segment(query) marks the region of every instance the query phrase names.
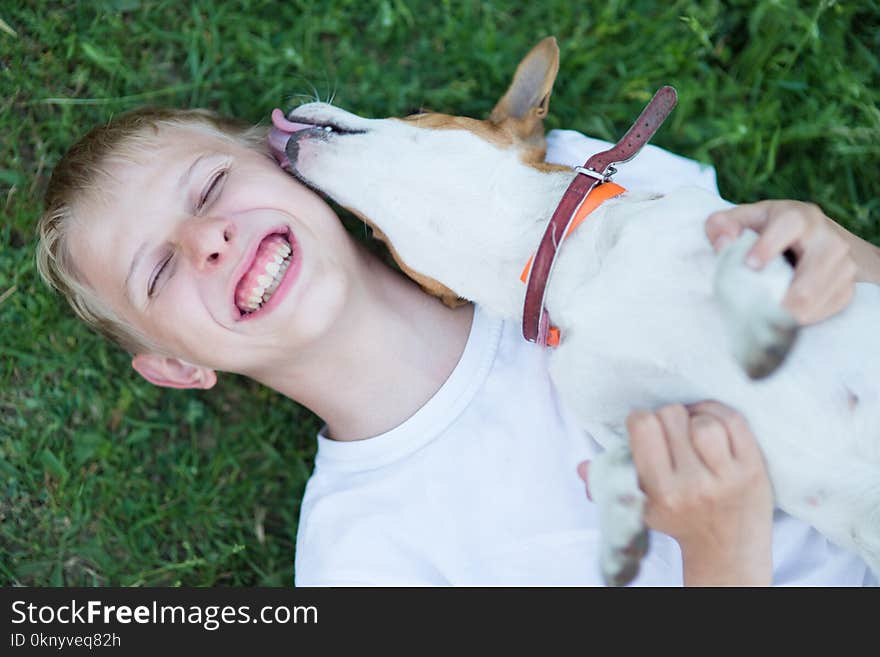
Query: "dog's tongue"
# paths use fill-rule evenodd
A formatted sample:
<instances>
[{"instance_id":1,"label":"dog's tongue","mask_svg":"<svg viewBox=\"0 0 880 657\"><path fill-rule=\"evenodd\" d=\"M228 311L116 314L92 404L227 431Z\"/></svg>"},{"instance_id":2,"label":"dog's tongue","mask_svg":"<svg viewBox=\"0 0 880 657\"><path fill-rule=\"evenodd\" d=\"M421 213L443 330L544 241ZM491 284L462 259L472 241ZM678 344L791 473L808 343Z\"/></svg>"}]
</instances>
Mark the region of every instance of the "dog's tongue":
<instances>
[{"instance_id":1,"label":"dog's tongue","mask_svg":"<svg viewBox=\"0 0 880 657\"><path fill-rule=\"evenodd\" d=\"M292 122L288 120L280 109L275 108L271 114L273 125L280 130L290 133L296 132L301 130L315 127L314 125L310 124Z\"/></svg>"},{"instance_id":2,"label":"dog's tongue","mask_svg":"<svg viewBox=\"0 0 880 657\"><path fill-rule=\"evenodd\" d=\"M270 149L281 167L288 168L290 164L285 151L287 143L292 133L316 127L314 125L301 123L292 122L286 119L283 112L277 108L272 111L271 116L273 125L268 134L268 141Z\"/></svg>"}]
</instances>

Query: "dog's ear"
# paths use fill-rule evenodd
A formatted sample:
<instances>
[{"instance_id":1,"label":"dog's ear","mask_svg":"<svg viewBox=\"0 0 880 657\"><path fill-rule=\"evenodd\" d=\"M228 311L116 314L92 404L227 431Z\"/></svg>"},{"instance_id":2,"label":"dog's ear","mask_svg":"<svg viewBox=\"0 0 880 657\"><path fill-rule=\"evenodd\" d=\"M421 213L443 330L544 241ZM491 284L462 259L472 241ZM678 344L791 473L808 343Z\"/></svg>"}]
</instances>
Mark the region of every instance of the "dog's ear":
<instances>
[{"instance_id":1,"label":"dog's ear","mask_svg":"<svg viewBox=\"0 0 880 657\"><path fill-rule=\"evenodd\" d=\"M489 117L489 121L496 124L503 124L522 140L537 146L544 146L543 118L548 114L550 96L559 67L559 49L555 37L547 37L537 44L520 63L509 88L493 109Z\"/></svg>"}]
</instances>

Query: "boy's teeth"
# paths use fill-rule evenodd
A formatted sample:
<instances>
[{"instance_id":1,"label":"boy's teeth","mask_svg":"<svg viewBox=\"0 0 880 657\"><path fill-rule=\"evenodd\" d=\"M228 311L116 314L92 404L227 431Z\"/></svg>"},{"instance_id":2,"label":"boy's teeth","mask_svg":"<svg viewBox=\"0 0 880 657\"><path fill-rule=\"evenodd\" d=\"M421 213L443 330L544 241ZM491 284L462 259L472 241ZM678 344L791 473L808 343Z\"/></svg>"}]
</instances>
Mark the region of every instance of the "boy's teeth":
<instances>
[{"instance_id":1,"label":"boy's teeth","mask_svg":"<svg viewBox=\"0 0 880 657\"><path fill-rule=\"evenodd\" d=\"M284 273L289 265L289 260L285 260L279 267L279 270L274 279L270 284L266 290L266 295L271 295L277 288L279 286Z\"/></svg>"},{"instance_id":2,"label":"boy's teeth","mask_svg":"<svg viewBox=\"0 0 880 657\"><path fill-rule=\"evenodd\" d=\"M247 297L241 301L240 308L246 312L252 312L256 310L269 300L280 284L282 278L290 264L290 249L286 248L288 255L284 257L280 251L273 259L264 266L264 270L268 273L257 275L256 284L251 290Z\"/></svg>"},{"instance_id":3,"label":"boy's teeth","mask_svg":"<svg viewBox=\"0 0 880 657\"><path fill-rule=\"evenodd\" d=\"M258 309L266 302L277 289L283 276L290 264L292 251L292 247L282 235L272 235L260 246L253 267L243 278L236 293L236 303L242 312L249 313Z\"/></svg>"}]
</instances>

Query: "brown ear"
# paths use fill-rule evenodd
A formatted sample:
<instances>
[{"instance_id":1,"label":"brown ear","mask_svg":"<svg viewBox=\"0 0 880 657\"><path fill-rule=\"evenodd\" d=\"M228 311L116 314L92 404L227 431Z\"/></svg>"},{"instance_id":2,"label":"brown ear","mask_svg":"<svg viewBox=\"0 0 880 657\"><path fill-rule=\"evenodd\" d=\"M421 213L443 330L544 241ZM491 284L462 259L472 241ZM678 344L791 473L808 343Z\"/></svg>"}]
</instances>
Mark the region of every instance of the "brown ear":
<instances>
[{"instance_id":1,"label":"brown ear","mask_svg":"<svg viewBox=\"0 0 880 657\"><path fill-rule=\"evenodd\" d=\"M543 146L543 119L548 114L550 94L559 68L559 49L555 37L547 37L537 44L519 64L510 87L496 105L489 116L489 121L496 124L504 123L522 140Z\"/></svg>"},{"instance_id":2,"label":"brown ear","mask_svg":"<svg viewBox=\"0 0 880 657\"><path fill-rule=\"evenodd\" d=\"M392 257L404 273L421 287L424 292L439 299L445 305L450 308L456 308L469 302L435 280L423 275L408 267L396 251L390 241L384 233L371 225L374 237L385 243Z\"/></svg>"},{"instance_id":3,"label":"brown ear","mask_svg":"<svg viewBox=\"0 0 880 657\"><path fill-rule=\"evenodd\" d=\"M459 297L455 292L436 281L410 268L397 253L393 245L386 235L374 225L375 224L359 211L348 208L350 212L359 218L371 228L374 237L385 244L395 262L406 275L420 285L424 292L439 299L446 306L452 309L469 302L465 299Z\"/></svg>"}]
</instances>

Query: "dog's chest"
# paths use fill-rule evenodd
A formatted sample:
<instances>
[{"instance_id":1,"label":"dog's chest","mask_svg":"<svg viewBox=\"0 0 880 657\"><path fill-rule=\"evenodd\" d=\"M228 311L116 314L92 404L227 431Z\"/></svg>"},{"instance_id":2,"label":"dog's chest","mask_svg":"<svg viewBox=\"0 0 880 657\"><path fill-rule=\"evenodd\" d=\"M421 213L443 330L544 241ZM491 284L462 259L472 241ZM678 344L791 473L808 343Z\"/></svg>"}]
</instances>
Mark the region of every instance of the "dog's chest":
<instances>
[{"instance_id":1,"label":"dog's chest","mask_svg":"<svg viewBox=\"0 0 880 657\"><path fill-rule=\"evenodd\" d=\"M626 195L619 200L609 202L592 217L587 230L580 229L571 235L563 245L552 275L547 298L547 307L554 323L566 332L588 324L594 331L606 326L613 329L611 339L631 333L642 334L646 329L656 336L656 327L646 327L644 321L673 320L688 308L711 302L712 275L715 257L701 226L709 213L729 204L715 196L694 188L666 195Z\"/></svg>"}]
</instances>

